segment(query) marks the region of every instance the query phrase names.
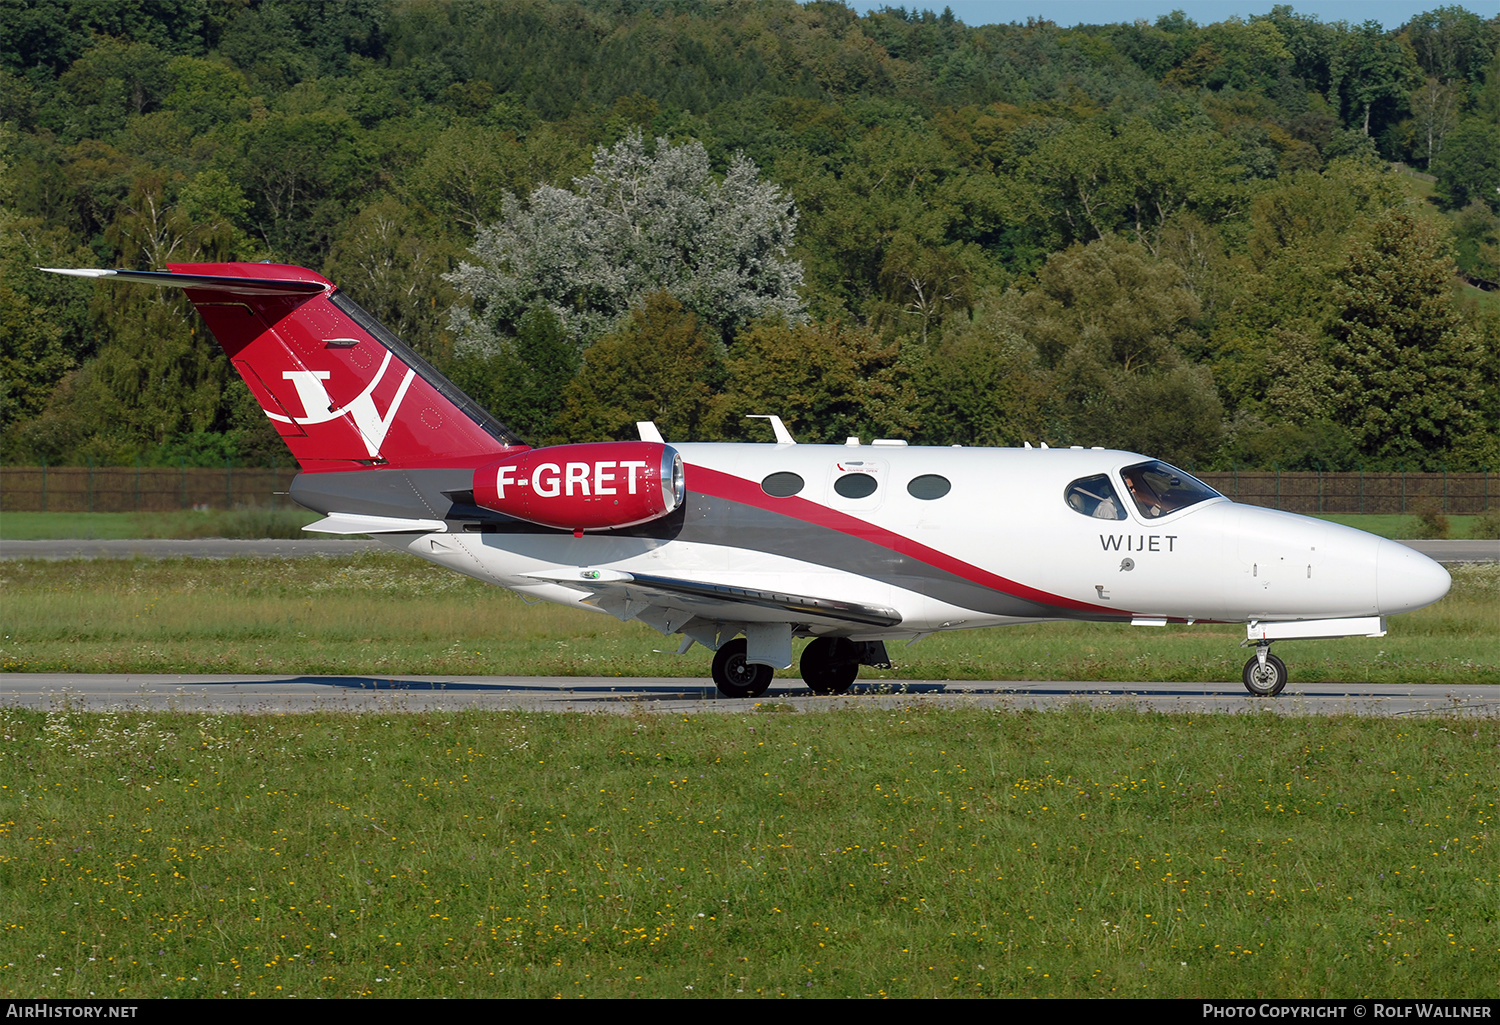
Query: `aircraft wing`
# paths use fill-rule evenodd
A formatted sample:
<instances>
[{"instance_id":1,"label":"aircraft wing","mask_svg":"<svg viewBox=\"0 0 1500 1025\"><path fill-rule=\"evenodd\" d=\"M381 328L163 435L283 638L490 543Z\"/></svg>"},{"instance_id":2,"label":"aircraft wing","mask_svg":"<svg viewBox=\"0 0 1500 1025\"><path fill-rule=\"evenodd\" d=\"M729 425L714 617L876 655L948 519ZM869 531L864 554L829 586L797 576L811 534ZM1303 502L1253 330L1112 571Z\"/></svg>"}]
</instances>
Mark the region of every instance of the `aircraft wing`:
<instances>
[{"instance_id":1,"label":"aircraft wing","mask_svg":"<svg viewBox=\"0 0 1500 1025\"><path fill-rule=\"evenodd\" d=\"M832 625L865 629L895 627L903 618L894 608L648 574L598 569L582 569L569 571L526 574L539 581L558 584L591 594L587 602L624 620L638 618L665 633L695 632L683 626L693 619L725 622L774 619L785 622L787 617L813 625ZM765 617L766 610L778 615Z\"/></svg>"}]
</instances>

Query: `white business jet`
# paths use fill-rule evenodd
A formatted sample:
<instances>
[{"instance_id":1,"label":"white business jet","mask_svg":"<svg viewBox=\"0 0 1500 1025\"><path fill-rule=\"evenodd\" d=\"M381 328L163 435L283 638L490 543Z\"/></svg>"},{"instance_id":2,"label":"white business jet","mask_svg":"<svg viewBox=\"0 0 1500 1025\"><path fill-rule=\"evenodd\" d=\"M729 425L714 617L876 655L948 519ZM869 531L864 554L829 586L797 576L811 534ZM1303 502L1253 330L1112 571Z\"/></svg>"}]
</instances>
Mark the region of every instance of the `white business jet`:
<instances>
[{"instance_id":1,"label":"white business jet","mask_svg":"<svg viewBox=\"0 0 1500 1025\"><path fill-rule=\"evenodd\" d=\"M310 531L366 534L437 564L529 596L643 623L714 651L712 678L725 696L754 697L767 691L775 670L792 667L795 639L805 638L799 673L814 693L847 691L862 665L889 666L886 641L914 641L936 632L1030 622L1085 620L1159 626L1168 623L1244 623L1253 650L1242 679L1252 695L1274 697L1287 685L1287 666L1269 650L1274 641L1385 634L1387 616L1425 607L1446 595L1451 578L1439 564L1400 544L1332 523L1232 502L1182 470L1140 454L1102 449L912 447L894 439L834 446L797 444L778 418L766 415L776 440L767 444L668 444L648 421L636 440L531 448L319 274L289 265L226 263L170 265L169 272L61 270L57 273L183 288L303 468L289 490L294 501L325 516Z\"/></svg>"}]
</instances>

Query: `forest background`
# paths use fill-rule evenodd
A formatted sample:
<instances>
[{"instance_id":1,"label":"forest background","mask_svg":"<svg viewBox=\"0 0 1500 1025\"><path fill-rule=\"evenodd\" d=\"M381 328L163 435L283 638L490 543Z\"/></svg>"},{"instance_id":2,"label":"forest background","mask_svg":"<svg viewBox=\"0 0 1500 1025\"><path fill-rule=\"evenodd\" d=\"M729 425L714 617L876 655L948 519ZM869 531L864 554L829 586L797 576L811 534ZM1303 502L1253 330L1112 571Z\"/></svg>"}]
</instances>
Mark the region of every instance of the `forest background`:
<instances>
[{"instance_id":1,"label":"forest background","mask_svg":"<svg viewBox=\"0 0 1500 1025\"><path fill-rule=\"evenodd\" d=\"M189 307L176 292L85 283L35 272L38 266L161 268L170 262L268 260L316 268L532 443L633 437L635 419L655 418L669 440L770 439L756 413L779 413L802 442L897 436L921 444L1086 444L1143 451L1195 468L1474 470L1500 467L1500 21L1451 6L1416 15L1401 28L1323 22L1279 5L1263 16L1199 26L1179 13L1129 24L1060 28L1046 21L968 28L948 14L888 9L860 17L840 3L286 0L0 0L0 461L264 466L286 455L274 432Z\"/></svg>"}]
</instances>

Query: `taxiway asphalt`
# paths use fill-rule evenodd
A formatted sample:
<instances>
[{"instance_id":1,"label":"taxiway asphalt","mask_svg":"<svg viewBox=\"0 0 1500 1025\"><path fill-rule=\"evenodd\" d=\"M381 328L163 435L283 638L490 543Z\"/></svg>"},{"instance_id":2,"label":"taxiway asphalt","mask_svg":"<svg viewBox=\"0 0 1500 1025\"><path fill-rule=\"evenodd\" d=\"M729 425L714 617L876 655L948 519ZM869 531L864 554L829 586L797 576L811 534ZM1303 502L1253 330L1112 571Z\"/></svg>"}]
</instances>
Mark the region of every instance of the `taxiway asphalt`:
<instances>
[{"instance_id":1,"label":"taxiway asphalt","mask_svg":"<svg viewBox=\"0 0 1500 1025\"><path fill-rule=\"evenodd\" d=\"M1420 716L1500 716L1500 686L1437 686L1295 683L1276 699L1253 699L1236 684L1020 681L861 681L842 697L815 697L796 678L777 679L767 694L757 699L722 698L707 680L673 678L498 677L486 676L158 675L136 674L0 674L0 706L93 711L129 709L235 713L360 712L400 713L473 709L630 714L746 713L770 707L795 712L919 705L938 707L1060 708L1075 705L1187 714L1219 713L1238 714Z\"/></svg>"}]
</instances>

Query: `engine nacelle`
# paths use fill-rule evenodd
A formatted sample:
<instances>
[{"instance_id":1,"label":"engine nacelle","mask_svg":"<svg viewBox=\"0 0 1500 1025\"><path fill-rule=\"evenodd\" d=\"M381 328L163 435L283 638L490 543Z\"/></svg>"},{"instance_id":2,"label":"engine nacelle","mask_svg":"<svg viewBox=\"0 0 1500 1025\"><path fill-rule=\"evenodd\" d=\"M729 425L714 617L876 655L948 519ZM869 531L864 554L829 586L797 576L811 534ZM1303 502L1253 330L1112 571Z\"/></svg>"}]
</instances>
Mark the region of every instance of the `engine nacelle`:
<instances>
[{"instance_id":1,"label":"engine nacelle","mask_svg":"<svg viewBox=\"0 0 1500 1025\"><path fill-rule=\"evenodd\" d=\"M683 460L677 450L660 442L628 441L551 446L481 466L474 473L473 488L476 505L522 520L546 526L577 531L626 527L648 522L670 513L682 503L685 493Z\"/></svg>"}]
</instances>

